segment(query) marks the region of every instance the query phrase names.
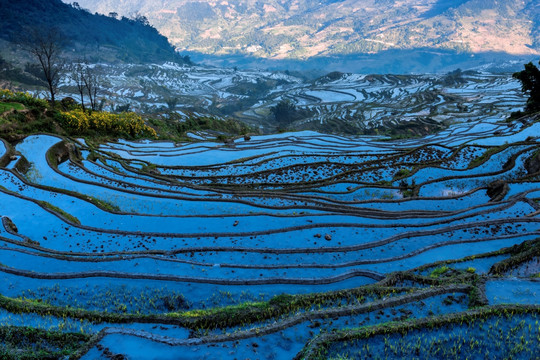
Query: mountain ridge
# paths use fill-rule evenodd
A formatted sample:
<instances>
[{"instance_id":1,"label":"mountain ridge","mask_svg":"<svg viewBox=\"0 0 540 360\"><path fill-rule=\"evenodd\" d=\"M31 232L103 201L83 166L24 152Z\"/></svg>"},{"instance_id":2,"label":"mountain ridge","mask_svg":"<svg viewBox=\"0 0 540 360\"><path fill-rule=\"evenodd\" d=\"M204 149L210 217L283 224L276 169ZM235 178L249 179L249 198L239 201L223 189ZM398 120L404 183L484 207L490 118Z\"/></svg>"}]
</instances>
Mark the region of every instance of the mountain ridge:
<instances>
[{"instance_id":1,"label":"mountain ridge","mask_svg":"<svg viewBox=\"0 0 540 360\"><path fill-rule=\"evenodd\" d=\"M215 55L245 55L270 59L306 59L325 56L378 53L382 51L394 49L409 50L417 48L429 48L471 53L484 52L502 52L514 55L540 55L540 5L533 0L404 0L399 2L391 0L331 0L323 1L301 0L271 0L263 2L252 0L229 0L204 2L189 0L134 1L82 0L78 3L100 13L117 12L123 15L139 12L147 16L151 23L180 50Z\"/></svg>"}]
</instances>

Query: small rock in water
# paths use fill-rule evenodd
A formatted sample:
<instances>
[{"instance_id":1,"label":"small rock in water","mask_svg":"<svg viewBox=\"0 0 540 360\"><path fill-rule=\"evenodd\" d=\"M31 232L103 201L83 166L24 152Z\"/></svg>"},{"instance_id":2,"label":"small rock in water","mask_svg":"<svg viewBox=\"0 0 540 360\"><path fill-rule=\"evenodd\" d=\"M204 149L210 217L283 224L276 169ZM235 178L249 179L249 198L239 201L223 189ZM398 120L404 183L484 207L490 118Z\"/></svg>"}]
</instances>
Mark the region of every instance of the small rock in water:
<instances>
[{"instance_id":1,"label":"small rock in water","mask_svg":"<svg viewBox=\"0 0 540 360\"><path fill-rule=\"evenodd\" d=\"M333 239L332 238L330 234L325 234L325 240L329 241Z\"/></svg>"},{"instance_id":2,"label":"small rock in water","mask_svg":"<svg viewBox=\"0 0 540 360\"><path fill-rule=\"evenodd\" d=\"M236 226L240 223L238 222L240 221L236 220L233 225L234 226Z\"/></svg>"},{"instance_id":3,"label":"small rock in water","mask_svg":"<svg viewBox=\"0 0 540 360\"><path fill-rule=\"evenodd\" d=\"M2 217L2 221L5 228L9 231L11 231L15 233L18 233L18 229L17 227L9 217L4 217L6 216Z\"/></svg>"},{"instance_id":4,"label":"small rock in water","mask_svg":"<svg viewBox=\"0 0 540 360\"><path fill-rule=\"evenodd\" d=\"M318 233L313 236L316 238L321 238L321 234L319 233Z\"/></svg>"}]
</instances>

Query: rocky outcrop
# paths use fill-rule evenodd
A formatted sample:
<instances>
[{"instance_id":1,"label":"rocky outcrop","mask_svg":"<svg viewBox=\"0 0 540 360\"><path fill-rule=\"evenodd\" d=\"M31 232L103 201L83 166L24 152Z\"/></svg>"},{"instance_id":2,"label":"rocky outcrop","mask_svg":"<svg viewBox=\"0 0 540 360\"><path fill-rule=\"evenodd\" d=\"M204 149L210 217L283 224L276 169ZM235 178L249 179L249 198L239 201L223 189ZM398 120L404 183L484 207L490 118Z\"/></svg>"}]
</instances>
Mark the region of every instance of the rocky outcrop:
<instances>
[{"instance_id":1,"label":"rocky outcrop","mask_svg":"<svg viewBox=\"0 0 540 360\"><path fill-rule=\"evenodd\" d=\"M5 215L2 219L3 226L5 227L8 232L14 233L18 233L18 229L17 227L9 217L5 217Z\"/></svg>"},{"instance_id":2,"label":"rocky outcrop","mask_svg":"<svg viewBox=\"0 0 540 360\"><path fill-rule=\"evenodd\" d=\"M13 158L14 156L14 150L12 146L6 141L4 139L0 138L0 143L4 143L3 144L6 150L4 154L0 154L0 168L3 167L7 166L10 162L14 160Z\"/></svg>"},{"instance_id":3,"label":"rocky outcrop","mask_svg":"<svg viewBox=\"0 0 540 360\"><path fill-rule=\"evenodd\" d=\"M488 185L487 190L487 194L490 198L490 201L493 202L501 201L506 195L510 189L508 184L503 180L496 180Z\"/></svg>"},{"instance_id":4,"label":"rocky outcrop","mask_svg":"<svg viewBox=\"0 0 540 360\"><path fill-rule=\"evenodd\" d=\"M538 151L525 161L525 168L529 174L534 174L540 171L540 151Z\"/></svg>"},{"instance_id":5,"label":"rocky outcrop","mask_svg":"<svg viewBox=\"0 0 540 360\"><path fill-rule=\"evenodd\" d=\"M74 144L63 141L51 147L48 153L49 157L49 160L54 161L54 165L58 165L70 159L70 158L79 159L82 157L79 149Z\"/></svg>"}]
</instances>

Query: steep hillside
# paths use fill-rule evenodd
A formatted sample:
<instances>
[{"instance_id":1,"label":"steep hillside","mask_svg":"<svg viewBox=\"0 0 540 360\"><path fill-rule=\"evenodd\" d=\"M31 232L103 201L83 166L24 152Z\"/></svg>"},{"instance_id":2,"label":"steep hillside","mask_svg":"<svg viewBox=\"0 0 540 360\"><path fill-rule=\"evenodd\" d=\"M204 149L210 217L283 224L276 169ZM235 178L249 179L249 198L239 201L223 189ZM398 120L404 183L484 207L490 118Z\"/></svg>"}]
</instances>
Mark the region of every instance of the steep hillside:
<instances>
[{"instance_id":1,"label":"steep hillside","mask_svg":"<svg viewBox=\"0 0 540 360\"><path fill-rule=\"evenodd\" d=\"M512 0L338 0L270 0L266 1L244 0L211 1L175 0L149 1L80 0L80 5L102 13L116 11L123 15L138 12L147 15L151 23L179 49L217 55L241 54L276 59L294 58L301 59L319 56L371 53L392 49L431 48L472 52L499 52L511 54L540 54L540 4L535 0L516 1Z\"/></svg>"},{"instance_id":2,"label":"steep hillside","mask_svg":"<svg viewBox=\"0 0 540 360\"><path fill-rule=\"evenodd\" d=\"M18 43L25 34L33 29L44 29L52 27L57 27L65 38L69 52L80 56L84 56L90 61L115 61L146 62L164 60L174 60L176 53L165 37L161 35L141 17L136 20L125 18L118 19L108 16L93 14L76 6L67 5L59 0L28 0L22 1L0 0L0 39L12 43Z\"/></svg>"}]
</instances>

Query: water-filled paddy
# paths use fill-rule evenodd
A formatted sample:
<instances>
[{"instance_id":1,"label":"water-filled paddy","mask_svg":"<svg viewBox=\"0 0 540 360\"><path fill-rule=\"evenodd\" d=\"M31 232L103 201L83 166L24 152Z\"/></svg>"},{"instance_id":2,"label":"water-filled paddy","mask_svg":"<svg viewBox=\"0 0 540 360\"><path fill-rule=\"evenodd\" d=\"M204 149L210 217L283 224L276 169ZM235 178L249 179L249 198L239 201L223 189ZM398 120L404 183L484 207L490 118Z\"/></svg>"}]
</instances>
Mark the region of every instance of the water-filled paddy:
<instances>
[{"instance_id":1,"label":"water-filled paddy","mask_svg":"<svg viewBox=\"0 0 540 360\"><path fill-rule=\"evenodd\" d=\"M493 314L485 318L485 327L472 322L444 328L452 334L440 354L452 354L456 346L471 346L473 357L485 350L495 354L515 350L516 359L528 359L529 344L516 350L506 342L496 349L482 339L500 340L494 327L517 329L513 340L533 342L537 333L531 330L538 313L538 239L540 235L538 175L530 171L538 146L531 137L538 125L506 124L491 121L455 124L443 132L425 138L386 142L380 137L346 137L303 132L251 137L249 141L238 139L231 146L209 141L186 143L117 141L94 147L80 140L67 147L64 139L48 135L33 135L14 146L19 155L0 171L0 281L0 323L72 334L100 334L75 357L94 359L122 353L129 358L176 358L188 354L193 358L240 358L289 359L306 350L306 343L349 328L373 329L388 322L421 321L491 309L499 304L528 305L527 311L500 321ZM427 351L441 343L442 328L408 331L406 341L393 335L370 334L370 341L334 339L329 345L329 356L364 354L397 357ZM462 343L465 334L479 344ZM0 157L9 149L0 141Z\"/></svg>"}]
</instances>

